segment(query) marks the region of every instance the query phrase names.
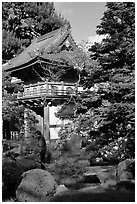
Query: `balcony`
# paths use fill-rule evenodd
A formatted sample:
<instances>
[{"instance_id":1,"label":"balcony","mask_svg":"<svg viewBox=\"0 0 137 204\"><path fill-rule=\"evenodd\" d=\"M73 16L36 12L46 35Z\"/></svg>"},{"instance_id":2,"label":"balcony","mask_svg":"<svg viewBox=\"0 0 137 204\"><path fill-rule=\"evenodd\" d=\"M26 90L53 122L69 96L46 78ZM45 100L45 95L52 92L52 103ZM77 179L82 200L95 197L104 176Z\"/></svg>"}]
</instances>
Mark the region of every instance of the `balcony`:
<instances>
[{"instance_id":1,"label":"balcony","mask_svg":"<svg viewBox=\"0 0 137 204\"><path fill-rule=\"evenodd\" d=\"M35 98L45 96L50 98L54 98L55 97L60 98L67 97L71 95L75 95L83 92L83 88L79 86L75 83L75 84L70 83L58 82L39 82L36 84L24 85L24 92L19 92L17 96L18 99L20 99Z\"/></svg>"}]
</instances>

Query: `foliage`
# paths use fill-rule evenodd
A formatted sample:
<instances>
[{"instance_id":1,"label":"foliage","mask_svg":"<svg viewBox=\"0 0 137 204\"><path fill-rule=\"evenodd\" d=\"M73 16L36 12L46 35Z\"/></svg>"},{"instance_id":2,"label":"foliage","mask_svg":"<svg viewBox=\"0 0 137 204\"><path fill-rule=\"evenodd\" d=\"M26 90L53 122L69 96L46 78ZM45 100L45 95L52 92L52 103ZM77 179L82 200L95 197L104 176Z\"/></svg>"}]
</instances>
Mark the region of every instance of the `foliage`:
<instances>
[{"instance_id":1,"label":"foliage","mask_svg":"<svg viewBox=\"0 0 137 204\"><path fill-rule=\"evenodd\" d=\"M17 90L18 90L22 89L22 85L14 83L11 82L11 78L10 73L3 72L2 81L2 117L3 121L10 121L11 127L12 128L15 130L15 129L19 131L24 129L24 106L20 104L18 100L17 99L17 93L16 95ZM35 125L38 121L29 109L28 111L28 118L27 118L31 133L32 133L32 136L36 130ZM13 128L12 126L13 124Z\"/></svg>"},{"instance_id":2,"label":"foliage","mask_svg":"<svg viewBox=\"0 0 137 204\"><path fill-rule=\"evenodd\" d=\"M83 173L86 171L85 164L80 164L76 158L70 158L72 157L64 158L62 157L55 162L54 165L48 167L48 171L54 176L58 184L66 184L69 179L69 183L71 183L71 181L76 183L80 181L81 181Z\"/></svg>"},{"instance_id":3,"label":"foliage","mask_svg":"<svg viewBox=\"0 0 137 204\"><path fill-rule=\"evenodd\" d=\"M54 81L60 81L67 80L69 79L70 81L75 78L75 81L81 82L80 81L84 80L83 78L86 73L86 67L90 64L91 66L95 66L97 63L89 58L83 50L78 47L71 48L71 46L67 51L67 47L64 51L64 49L62 49L62 45L60 46L54 47L53 45L51 48L50 53L49 53L44 56L51 61L56 62L56 66L52 65L51 66L49 65L48 67L50 75L50 81L51 79ZM69 23L67 23L64 25L68 28L70 27ZM81 75L80 76L80 71L82 71L82 75ZM73 74L73 79L72 77ZM82 76L82 78L80 77Z\"/></svg>"},{"instance_id":4,"label":"foliage","mask_svg":"<svg viewBox=\"0 0 137 204\"><path fill-rule=\"evenodd\" d=\"M91 119L90 115L92 111L93 110L88 110L91 105L88 107L87 101L88 102L90 103L91 97L91 92L88 88L87 83L86 85L85 80L90 80L90 76L92 75L93 70L98 69L100 67L97 61L90 59L88 56L82 49L78 48L76 50L72 51L64 51L60 53L59 57L62 59L63 59L69 64L74 67L77 72L79 76L78 82L77 83L82 86L85 90L85 92L79 95L78 96L78 93L76 97L72 96L70 100L63 104L62 109L66 107L70 104L75 104L74 111L75 115L74 116L73 123L71 123L62 128L59 132L59 136L61 140L68 139L70 138L74 130L75 132L75 133L79 134L82 136L86 136L88 135L89 125L86 121L87 116ZM83 114L83 113L87 115L81 115ZM86 107L85 105L86 103Z\"/></svg>"},{"instance_id":5,"label":"foliage","mask_svg":"<svg viewBox=\"0 0 137 204\"><path fill-rule=\"evenodd\" d=\"M30 137L34 138L35 136L36 128L36 124L39 122L33 114L33 111L29 109L27 109L27 118L26 119L28 124L30 135Z\"/></svg>"},{"instance_id":6,"label":"foliage","mask_svg":"<svg viewBox=\"0 0 137 204\"><path fill-rule=\"evenodd\" d=\"M128 169L128 171L132 173L134 180L135 178L135 159L131 159L133 160L130 160L130 163L127 169Z\"/></svg>"},{"instance_id":7,"label":"foliage","mask_svg":"<svg viewBox=\"0 0 137 204\"><path fill-rule=\"evenodd\" d=\"M110 2L106 4L107 8L102 19L101 23L97 28L97 34L106 36L101 43L95 43L90 49L90 56L92 60L96 60L99 66L88 66L86 70L86 74L82 83L85 88L85 92L80 95L77 100L77 109L75 113L78 118L74 119L70 132L76 131L85 136L92 139L94 141L96 140L102 147L121 138L127 138L128 148L125 149L124 157L134 157L134 147L135 125L135 61L135 4L132 2Z\"/></svg>"},{"instance_id":8,"label":"foliage","mask_svg":"<svg viewBox=\"0 0 137 204\"><path fill-rule=\"evenodd\" d=\"M32 137L30 137L31 139L21 141L21 146L20 155L26 158L27 156L27 158L32 157L30 158L36 157L36 158L38 157L37 154L40 153L40 148L38 146L38 139L33 138L33 139L32 141Z\"/></svg>"},{"instance_id":9,"label":"foliage","mask_svg":"<svg viewBox=\"0 0 137 204\"><path fill-rule=\"evenodd\" d=\"M134 149L132 149L132 141L129 141L128 137L121 137L117 139L119 140L115 140L107 145L104 146L97 151L89 155L90 164L93 165L94 162L94 165L100 165L100 160L102 163L115 165L119 163L119 162L131 157L134 157Z\"/></svg>"},{"instance_id":10,"label":"foliage","mask_svg":"<svg viewBox=\"0 0 137 204\"><path fill-rule=\"evenodd\" d=\"M28 159L24 159L22 158L16 161L8 162L3 162L2 167L2 199L5 200L11 198L15 199L16 197L16 196L15 192L17 188L20 183L21 175L25 172L29 170L35 169L39 167L38 166L37 164L34 160Z\"/></svg>"},{"instance_id":11,"label":"foliage","mask_svg":"<svg viewBox=\"0 0 137 204\"><path fill-rule=\"evenodd\" d=\"M4 62L14 57L20 53L22 51L30 44L32 39L37 36L45 34L54 30L61 27L64 23L65 22L61 17L56 14L53 2L3 2L2 5L2 20L3 41L2 54L3 62Z\"/></svg>"},{"instance_id":12,"label":"foliage","mask_svg":"<svg viewBox=\"0 0 137 204\"><path fill-rule=\"evenodd\" d=\"M98 26L97 33L101 35L102 34L107 36L102 42L101 44L95 44L91 49L91 58L97 59L102 68L98 76L98 80L108 85L105 87L99 87L98 91L99 95L98 99L96 102L100 101L100 102L94 111L96 111L95 113L99 118L97 125L99 126L98 130L106 135L108 139L110 138L114 139L118 139L120 137L126 137L131 143L132 147L128 153L133 157L134 146L135 124L135 69L135 8L135 4L126 2L120 3L114 3L106 3L107 9L103 16L101 24Z\"/></svg>"},{"instance_id":13,"label":"foliage","mask_svg":"<svg viewBox=\"0 0 137 204\"><path fill-rule=\"evenodd\" d=\"M16 129L18 129L22 127L24 114L23 115L24 109L24 107L22 105L21 106L17 100L16 101L17 96L15 92L17 91L14 91L18 89L21 87L17 84L15 84L11 83L11 78L10 73L2 72L2 105L2 114L3 120L7 120L9 121L14 120L15 117L16 119L15 124L16 122Z\"/></svg>"},{"instance_id":14,"label":"foliage","mask_svg":"<svg viewBox=\"0 0 137 204\"><path fill-rule=\"evenodd\" d=\"M21 52L28 46L29 46L31 42L34 38L52 31L56 29L61 27L65 22L61 17L56 14L53 2L39 2L41 3L35 2L3 2L2 5L2 43L2 57L3 63L11 59L17 55ZM3 72L2 80L3 80L2 86L3 100L3 110L2 108L3 116L3 120L11 121L15 125L14 129L18 130L23 128L24 112L24 106L20 105L16 98L16 94L18 91L22 91L22 84L15 84L11 83L11 78L10 73ZM29 117L30 129L33 133L35 130L35 126L36 120L31 114L29 110Z\"/></svg>"},{"instance_id":15,"label":"foliage","mask_svg":"<svg viewBox=\"0 0 137 204\"><path fill-rule=\"evenodd\" d=\"M16 185L19 178L23 172L23 170L15 163L4 163L2 167L2 179L3 187L2 191L3 199L7 199L12 197L16 197L15 196Z\"/></svg>"}]
</instances>

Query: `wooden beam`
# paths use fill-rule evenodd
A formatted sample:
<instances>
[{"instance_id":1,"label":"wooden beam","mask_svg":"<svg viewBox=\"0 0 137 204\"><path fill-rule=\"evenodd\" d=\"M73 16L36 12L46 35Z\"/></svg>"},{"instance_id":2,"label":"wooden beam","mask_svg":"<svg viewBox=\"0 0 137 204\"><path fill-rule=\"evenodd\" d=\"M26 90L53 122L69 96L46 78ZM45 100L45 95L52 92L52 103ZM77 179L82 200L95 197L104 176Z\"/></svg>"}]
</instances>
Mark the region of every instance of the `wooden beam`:
<instances>
[{"instance_id":1,"label":"wooden beam","mask_svg":"<svg viewBox=\"0 0 137 204\"><path fill-rule=\"evenodd\" d=\"M27 108L25 108L24 113L24 135L25 139L24 137L25 140L28 139L29 135L29 131L28 120L28 112Z\"/></svg>"},{"instance_id":2,"label":"wooden beam","mask_svg":"<svg viewBox=\"0 0 137 204\"><path fill-rule=\"evenodd\" d=\"M48 105L44 105L44 110L43 125L43 134L45 139L48 144L50 143L50 136L49 121L49 106Z\"/></svg>"},{"instance_id":3,"label":"wooden beam","mask_svg":"<svg viewBox=\"0 0 137 204\"><path fill-rule=\"evenodd\" d=\"M32 69L43 82L44 80L44 79L32 66Z\"/></svg>"}]
</instances>

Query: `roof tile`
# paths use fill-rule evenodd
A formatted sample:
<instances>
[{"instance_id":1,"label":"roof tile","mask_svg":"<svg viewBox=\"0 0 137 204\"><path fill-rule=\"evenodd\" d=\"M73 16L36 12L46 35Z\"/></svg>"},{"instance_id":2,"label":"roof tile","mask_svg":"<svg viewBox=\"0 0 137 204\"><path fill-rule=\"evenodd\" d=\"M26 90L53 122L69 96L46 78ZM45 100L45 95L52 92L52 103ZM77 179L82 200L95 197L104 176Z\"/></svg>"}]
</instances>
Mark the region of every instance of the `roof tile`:
<instances>
[{"instance_id":1,"label":"roof tile","mask_svg":"<svg viewBox=\"0 0 137 204\"><path fill-rule=\"evenodd\" d=\"M3 65L3 69L6 70L10 70L14 67L19 67L24 65L28 62L34 59L38 56L42 56L42 54L44 58L45 56L45 55L50 49L53 45L58 45L62 43L60 42L64 42L63 41L70 33L69 29L65 27L62 27L62 28L55 30L42 36L40 36L34 39L29 47L27 47L24 51L14 58L10 60L9 61L9 62Z\"/></svg>"}]
</instances>

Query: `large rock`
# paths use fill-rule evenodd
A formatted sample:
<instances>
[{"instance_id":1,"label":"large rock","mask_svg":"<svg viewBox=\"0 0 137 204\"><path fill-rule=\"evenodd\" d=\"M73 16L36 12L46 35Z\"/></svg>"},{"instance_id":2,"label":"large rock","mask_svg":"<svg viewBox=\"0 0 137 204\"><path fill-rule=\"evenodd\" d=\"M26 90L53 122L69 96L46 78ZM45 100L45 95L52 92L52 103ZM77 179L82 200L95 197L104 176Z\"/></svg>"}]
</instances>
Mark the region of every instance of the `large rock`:
<instances>
[{"instance_id":1,"label":"large rock","mask_svg":"<svg viewBox=\"0 0 137 204\"><path fill-rule=\"evenodd\" d=\"M90 175L96 175L100 181L102 185L103 184L114 185L116 184L116 166L95 166L93 167L87 167L87 174Z\"/></svg>"},{"instance_id":2,"label":"large rock","mask_svg":"<svg viewBox=\"0 0 137 204\"><path fill-rule=\"evenodd\" d=\"M34 169L23 173L21 182L17 189L16 194L16 196L19 202L38 202L47 201L54 195L56 191L57 185L53 177L49 172L39 169Z\"/></svg>"},{"instance_id":3,"label":"large rock","mask_svg":"<svg viewBox=\"0 0 137 204\"><path fill-rule=\"evenodd\" d=\"M134 179L133 171L131 169L131 164L132 164L131 160L127 159L123 161L118 164L118 169L117 174L118 180L119 182L124 181L129 181L133 179Z\"/></svg>"},{"instance_id":4,"label":"large rock","mask_svg":"<svg viewBox=\"0 0 137 204\"><path fill-rule=\"evenodd\" d=\"M69 143L70 147L71 154L74 155L79 155L80 153L80 151L82 143L82 137L80 135L73 133L71 136L71 138L68 143Z\"/></svg>"},{"instance_id":5,"label":"large rock","mask_svg":"<svg viewBox=\"0 0 137 204\"><path fill-rule=\"evenodd\" d=\"M56 192L54 195L54 196L63 194L64 192L68 191L68 189L65 185L61 185L57 187Z\"/></svg>"},{"instance_id":6,"label":"large rock","mask_svg":"<svg viewBox=\"0 0 137 204\"><path fill-rule=\"evenodd\" d=\"M118 164L117 176L118 180L117 178L118 181L116 185L116 189L119 190L130 191L134 192L135 190L135 179L134 181L135 177L135 162L136 161L127 159L123 161Z\"/></svg>"}]
</instances>

